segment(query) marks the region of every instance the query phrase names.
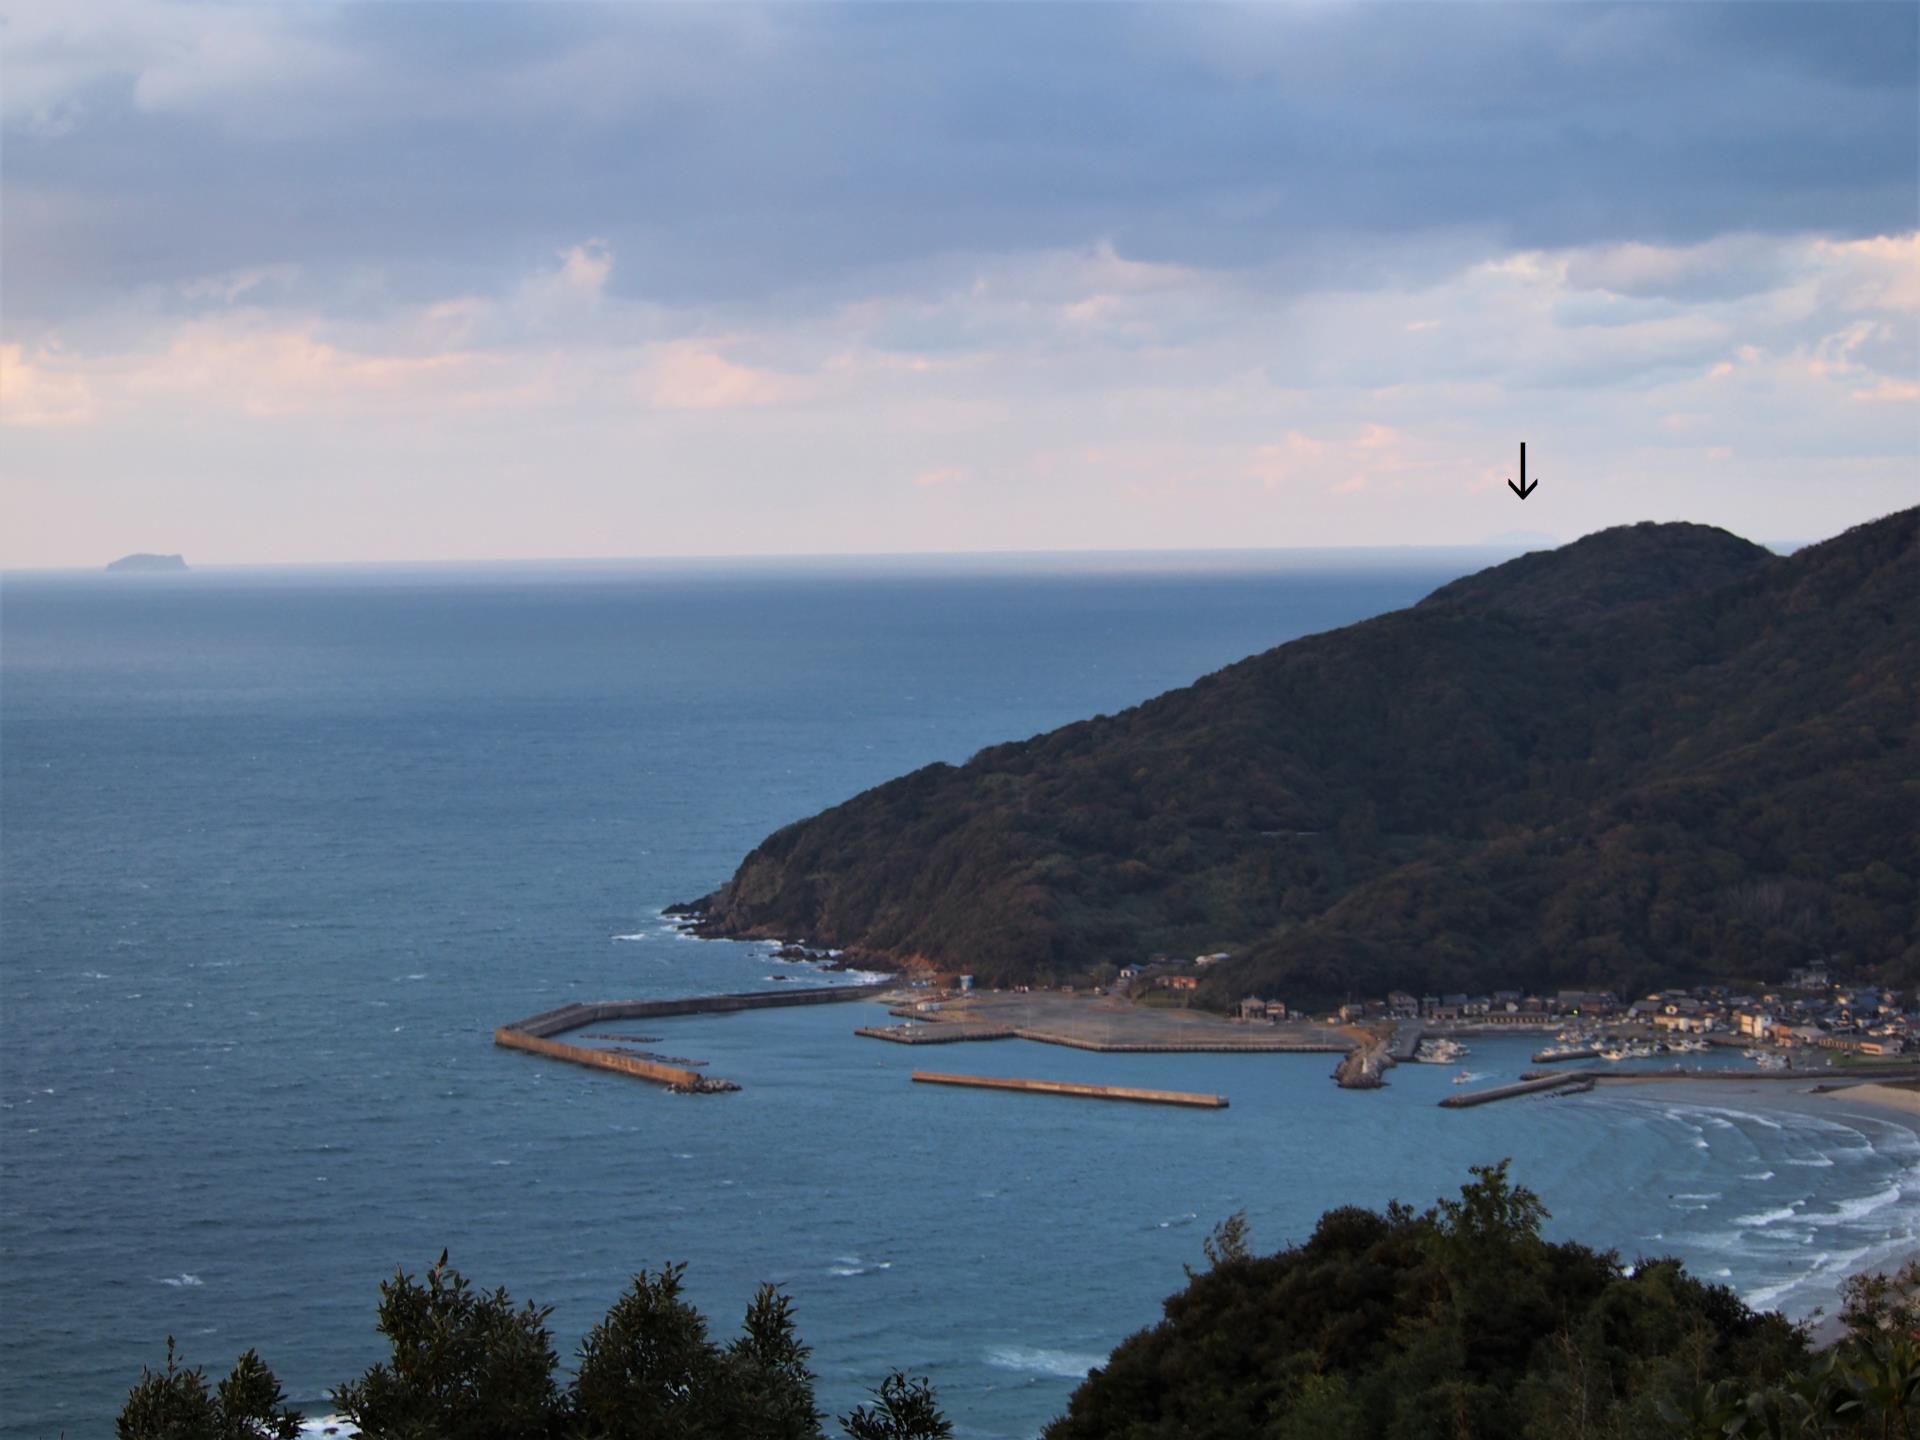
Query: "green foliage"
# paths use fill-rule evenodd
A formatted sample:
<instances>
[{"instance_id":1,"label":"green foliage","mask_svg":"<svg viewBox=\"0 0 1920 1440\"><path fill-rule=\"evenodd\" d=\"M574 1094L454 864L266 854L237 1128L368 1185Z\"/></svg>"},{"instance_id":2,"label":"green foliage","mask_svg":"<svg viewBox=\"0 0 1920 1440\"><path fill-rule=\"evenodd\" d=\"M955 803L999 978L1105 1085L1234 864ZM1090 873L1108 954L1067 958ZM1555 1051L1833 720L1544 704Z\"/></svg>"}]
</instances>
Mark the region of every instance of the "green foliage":
<instances>
[{"instance_id":1,"label":"green foliage","mask_svg":"<svg viewBox=\"0 0 1920 1440\"><path fill-rule=\"evenodd\" d=\"M873 1404L856 1407L850 1414L840 1419L849 1440L946 1440L953 1435L952 1426L939 1411L933 1389L925 1378L910 1378L901 1372L893 1372L873 1393Z\"/></svg>"},{"instance_id":2,"label":"green foliage","mask_svg":"<svg viewBox=\"0 0 1920 1440\"><path fill-rule=\"evenodd\" d=\"M422 1283L403 1271L382 1285L377 1324L391 1355L332 1393L335 1406L368 1440L794 1440L824 1440L807 1347L799 1338L791 1300L771 1285L761 1287L747 1308L740 1333L723 1348L710 1337L706 1320L682 1295L684 1265L640 1273L581 1344L577 1374L562 1387L544 1307L515 1307L505 1291L477 1292L443 1252ZM165 1370L143 1372L119 1418L119 1440L294 1440L300 1424L269 1369L249 1350L213 1392L202 1371L181 1368L169 1336ZM895 1373L843 1422L856 1440L942 1440L952 1434L929 1382Z\"/></svg>"},{"instance_id":3,"label":"green foliage","mask_svg":"<svg viewBox=\"0 0 1920 1440\"><path fill-rule=\"evenodd\" d=\"M1104 1368L1090 1375L1046 1433L1047 1440L1344 1440L1635 1440L1666 1433L1663 1406L1685 1416L1702 1405L1701 1386L1727 1381L1725 1398L1780 1386L1805 1359L1805 1338L1777 1315L1755 1315L1728 1291L1692 1280L1674 1261L1655 1261L1628 1271L1613 1254L1545 1241L1539 1229L1546 1213L1533 1193L1511 1182L1505 1163L1477 1168L1461 1193L1420 1214L1397 1204L1383 1213L1354 1208L1329 1211L1306 1243L1272 1255L1213 1265L1166 1302L1163 1322L1122 1342Z\"/></svg>"},{"instance_id":4,"label":"green foliage","mask_svg":"<svg viewBox=\"0 0 1920 1440\"><path fill-rule=\"evenodd\" d=\"M516 1309L504 1289L480 1294L449 1263L444 1250L421 1284L403 1271L382 1284L377 1326L392 1348L390 1360L372 1365L360 1379L336 1388L332 1402L369 1440L423 1440L457 1436L464 1440L511 1440L561 1434L567 1411L556 1379L557 1359L545 1320L550 1311L530 1305Z\"/></svg>"},{"instance_id":5,"label":"green foliage","mask_svg":"<svg viewBox=\"0 0 1920 1440\"><path fill-rule=\"evenodd\" d=\"M119 1440L294 1440L303 1417L285 1405L285 1395L271 1371L251 1348L239 1357L231 1373L210 1392L203 1369L180 1367L172 1335L168 1337L165 1368L157 1373L147 1368L131 1391L115 1425Z\"/></svg>"},{"instance_id":6,"label":"green foliage","mask_svg":"<svg viewBox=\"0 0 1920 1440\"><path fill-rule=\"evenodd\" d=\"M962 766L932 765L771 835L706 902L709 934L792 935L882 955L930 957L994 984L1067 978L1149 954L1231 950L1198 997L1223 1010L1250 992L1309 1006L1390 989L1599 988L1772 976L1795 961L1836 956L1900 987L1920 982L1920 783L1913 753L1920 730L1920 511L1906 511L1783 559L1706 526L1646 526L1610 531L1455 582L1410 610L1279 647L1133 709L984 751Z\"/></svg>"}]
</instances>

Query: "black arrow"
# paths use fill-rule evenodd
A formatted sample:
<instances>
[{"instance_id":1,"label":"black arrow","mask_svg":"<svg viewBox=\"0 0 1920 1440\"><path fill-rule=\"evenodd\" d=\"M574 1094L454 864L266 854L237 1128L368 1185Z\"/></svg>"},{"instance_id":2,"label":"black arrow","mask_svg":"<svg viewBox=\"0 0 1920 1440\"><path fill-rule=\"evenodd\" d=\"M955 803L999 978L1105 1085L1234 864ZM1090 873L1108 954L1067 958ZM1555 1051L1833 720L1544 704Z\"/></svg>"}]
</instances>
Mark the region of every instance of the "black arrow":
<instances>
[{"instance_id":1,"label":"black arrow","mask_svg":"<svg viewBox=\"0 0 1920 1440\"><path fill-rule=\"evenodd\" d=\"M1509 486L1520 499L1525 500L1538 486L1538 480L1528 483L1526 475L1526 442L1520 442L1520 482L1516 485L1511 478L1507 482Z\"/></svg>"}]
</instances>

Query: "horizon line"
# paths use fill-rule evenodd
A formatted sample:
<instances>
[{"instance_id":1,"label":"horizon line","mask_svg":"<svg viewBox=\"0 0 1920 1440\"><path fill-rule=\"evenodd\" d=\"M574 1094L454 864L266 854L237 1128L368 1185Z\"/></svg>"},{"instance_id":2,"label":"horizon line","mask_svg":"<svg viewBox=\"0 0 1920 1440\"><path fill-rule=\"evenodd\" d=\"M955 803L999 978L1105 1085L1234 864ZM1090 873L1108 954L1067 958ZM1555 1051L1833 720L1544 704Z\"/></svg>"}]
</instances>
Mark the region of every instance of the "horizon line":
<instances>
[{"instance_id":1,"label":"horizon line","mask_svg":"<svg viewBox=\"0 0 1920 1440\"><path fill-rule=\"evenodd\" d=\"M746 565L979 560L1018 560L1180 557L1244 557L1314 554L1438 553L1470 551L1528 551L1560 548L1586 536L1565 540L1542 533L1530 539L1488 538L1474 541L1266 546L977 550L651 553L578 555L193 562L181 552L147 551L128 554L182 555L188 573L281 570L370 570L602 566L657 564L713 564ZM88 564L0 565L0 575L105 575L110 561ZM1754 541L1781 554L1813 542L1798 539Z\"/></svg>"}]
</instances>

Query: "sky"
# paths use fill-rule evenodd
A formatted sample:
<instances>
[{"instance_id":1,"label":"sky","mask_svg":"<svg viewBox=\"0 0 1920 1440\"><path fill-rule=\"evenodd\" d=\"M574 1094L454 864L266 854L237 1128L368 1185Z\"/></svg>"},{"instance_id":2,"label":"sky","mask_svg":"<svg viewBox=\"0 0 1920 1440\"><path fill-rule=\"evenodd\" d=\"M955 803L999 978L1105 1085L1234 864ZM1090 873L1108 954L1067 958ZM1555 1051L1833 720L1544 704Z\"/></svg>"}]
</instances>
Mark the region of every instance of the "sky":
<instances>
[{"instance_id":1,"label":"sky","mask_svg":"<svg viewBox=\"0 0 1920 1440\"><path fill-rule=\"evenodd\" d=\"M1609 524L1688 518L1770 541L1811 541L1920 500L1920 6L1907 4L963 4L174 3L170 0L7 0L0 36L0 567L92 566L137 549L208 563L1460 544L1520 529L1569 539ZM1523 439L1538 490L1522 503L1507 489Z\"/></svg>"}]
</instances>

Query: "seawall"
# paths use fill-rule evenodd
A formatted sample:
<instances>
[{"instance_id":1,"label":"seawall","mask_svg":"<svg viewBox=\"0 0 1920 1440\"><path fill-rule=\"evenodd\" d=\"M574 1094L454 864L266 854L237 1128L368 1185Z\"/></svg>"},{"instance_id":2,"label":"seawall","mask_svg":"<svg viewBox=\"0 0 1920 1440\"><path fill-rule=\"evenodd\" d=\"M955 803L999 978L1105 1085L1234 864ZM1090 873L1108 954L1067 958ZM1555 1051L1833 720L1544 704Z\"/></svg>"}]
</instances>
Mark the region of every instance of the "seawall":
<instances>
[{"instance_id":1,"label":"seawall","mask_svg":"<svg viewBox=\"0 0 1920 1440\"><path fill-rule=\"evenodd\" d=\"M891 981L849 986L818 987L776 992L750 992L664 1000L633 1000L572 1003L514 1021L493 1030L496 1045L650 1081L684 1093L714 1093L739 1090L734 1082L699 1074L695 1070L613 1050L562 1043L551 1037L601 1021L744 1011L871 999L892 987Z\"/></svg>"},{"instance_id":2,"label":"seawall","mask_svg":"<svg viewBox=\"0 0 1920 1440\"><path fill-rule=\"evenodd\" d=\"M1228 1098L1219 1095L1024 1079L961 1075L914 1071L911 1076L913 1082L976 1088L1007 1090L1073 1097L1163 1104L1199 1108L1227 1108Z\"/></svg>"},{"instance_id":3,"label":"seawall","mask_svg":"<svg viewBox=\"0 0 1920 1440\"><path fill-rule=\"evenodd\" d=\"M573 1063L615 1072L690 1091L703 1089L706 1078L694 1070L660 1064L607 1050L567 1044L506 1027L494 1030L494 1041L498 1045Z\"/></svg>"},{"instance_id":4,"label":"seawall","mask_svg":"<svg viewBox=\"0 0 1920 1440\"><path fill-rule=\"evenodd\" d=\"M814 987L774 992L751 992L660 1000L625 1000L574 1003L508 1023L500 1028L545 1038L589 1024L607 1020L678 1016L866 1000L871 999L894 987L892 980L858 985Z\"/></svg>"}]
</instances>

